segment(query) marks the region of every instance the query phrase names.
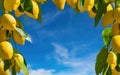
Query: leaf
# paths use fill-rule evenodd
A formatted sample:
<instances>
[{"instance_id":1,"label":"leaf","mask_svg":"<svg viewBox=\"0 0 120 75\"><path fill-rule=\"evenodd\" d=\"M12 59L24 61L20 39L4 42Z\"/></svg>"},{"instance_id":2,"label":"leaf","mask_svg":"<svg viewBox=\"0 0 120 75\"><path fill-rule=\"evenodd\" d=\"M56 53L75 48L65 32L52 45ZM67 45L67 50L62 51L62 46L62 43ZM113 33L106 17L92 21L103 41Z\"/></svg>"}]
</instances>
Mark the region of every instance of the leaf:
<instances>
[{"instance_id":1,"label":"leaf","mask_svg":"<svg viewBox=\"0 0 120 75\"><path fill-rule=\"evenodd\" d=\"M106 64L104 67L104 69L102 75L112 75L110 66L108 65L110 64Z\"/></svg>"},{"instance_id":2,"label":"leaf","mask_svg":"<svg viewBox=\"0 0 120 75\"><path fill-rule=\"evenodd\" d=\"M108 54L108 50L105 45L98 54L97 57L95 67L96 75L98 75L103 71L104 67L107 62L106 62Z\"/></svg>"},{"instance_id":3,"label":"leaf","mask_svg":"<svg viewBox=\"0 0 120 75\"><path fill-rule=\"evenodd\" d=\"M42 15L41 8L39 7L39 12L38 19L37 19L41 24L42 22ZM41 5L38 3L37 3L38 5L39 6Z\"/></svg>"},{"instance_id":4,"label":"leaf","mask_svg":"<svg viewBox=\"0 0 120 75\"><path fill-rule=\"evenodd\" d=\"M100 3L96 4L95 5L98 10L96 13L95 21L94 26L95 28L97 26L104 12L105 14L107 6L109 3L104 3L104 1L101 1L103 2L98 2Z\"/></svg>"},{"instance_id":5,"label":"leaf","mask_svg":"<svg viewBox=\"0 0 120 75\"><path fill-rule=\"evenodd\" d=\"M17 58L19 65L20 63L20 65L21 70L26 74L24 75L29 75L29 72L27 68L24 63L23 63L18 59Z\"/></svg>"},{"instance_id":6,"label":"leaf","mask_svg":"<svg viewBox=\"0 0 120 75\"><path fill-rule=\"evenodd\" d=\"M30 37L21 29L20 28L16 28L17 32L22 36L28 41L32 43L32 41Z\"/></svg>"},{"instance_id":7,"label":"leaf","mask_svg":"<svg viewBox=\"0 0 120 75\"><path fill-rule=\"evenodd\" d=\"M120 7L120 0L116 0L115 2L116 8L119 7Z\"/></svg>"},{"instance_id":8,"label":"leaf","mask_svg":"<svg viewBox=\"0 0 120 75\"><path fill-rule=\"evenodd\" d=\"M4 70L5 72L8 68L9 70L9 68L12 64L11 60L4 60Z\"/></svg>"},{"instance_id":9,"label":"leaf","mask_svg":"<svg viewBox=\"0 0 120 75\"><path fill-rule=\"evenodd\" d=\"M111 30L111 28L105 28L102 32L102 38L104 42L104 43L107 47L110 43L112 39Z\"/></svg>"}]
</instances>

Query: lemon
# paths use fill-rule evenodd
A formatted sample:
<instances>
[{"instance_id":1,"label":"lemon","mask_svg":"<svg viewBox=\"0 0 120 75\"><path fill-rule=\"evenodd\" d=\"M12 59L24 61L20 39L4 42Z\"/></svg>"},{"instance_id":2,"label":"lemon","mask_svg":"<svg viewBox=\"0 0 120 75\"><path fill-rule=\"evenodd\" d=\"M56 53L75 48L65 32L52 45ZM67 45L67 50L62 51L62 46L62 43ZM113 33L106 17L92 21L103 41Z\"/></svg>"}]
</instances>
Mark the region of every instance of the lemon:
<instances>
[{"instance_id":1,"label":"lemon","mask_svg":"<svg viewBox=\"0 0 120 75\"><path fill-rule=\"evenodd\" d=\"M119 29L120 27L119 28L120 24L120 23L116 23L112 26L112 30L111 34L114 35L118 35L120 31Z\"/></svg>"},{"instance_id":2,"label":"lemon","mask_svg":"<svg viewBox=\"0 0 120 75\"><path fill-rule=\"evenodd\" d=\"M39 14L39 8L38 4L34 1L32 1L33 11L33 13L32 13L25 11L25 12L28 16L32 18L37 19Z\"/></svg>"},{"instance_id":3,"label":"lemon","mask_svg":"<svg viewBox=\"0 0 120 75\"><path fill-rule=\"evenodd\" d=\"M119 72L115 69L112 70L112 75L119 75L120 73L120 72Z\"/></svg>"},{"instance_id":4,"label":"lemon","mask_svg":"<svg viewBox=\"0 0 120 75\"><path fill-rule=\"evenodd\" d=\"M113 23L114 19L114 12L112 11L108 11L110 12L107 12L103 15L102 20L102 27L105 27Z\"/></svg>"},{"instance_id":5,"label":"lemon","mask_svg":"<svg viewBox=\"0 0 120 75\"><path fill-rule=\"evenodd\" d=\"M4 62L2 61L0 61L0 75L10 75L9 70L4 71Z\"/></svg>"},{"instance_id":6,"label":"lemon","mask_svg":"<svg viewBox=\"0 0 120 75\"><path fill-rule=\"evenodd\" d=\"M9 11L12 10L16 10L19 6L20 4L20 0L4 0L4 8Z\"/></svg>"},{"instance_id":7,"label":"lemon","mask_svg":"<svg viewBox=\"0 0 120 75\"><path fill-rule=\"evenodd\" d=\"M0 42L7 40L6 30L5 29L1 29L0 32Z\"/></svg>"},{"instance_id":8,"label":"lemon","mask_svg":"<svg viewBox=\"0 0 120 75\"><path fill-rule=\"evenodd\" d=\"M53 0L53 2L57 7L58 9L63 10L65 6L66 0Z\"/></svg>"},{"instance_id":9,"label":"lemon","mask_svg":"<svg viewBox=\"0 0 120 75\"><path fill-rule=\"evenodd\" d=\"M2 59L11 59L13 55L13 48L10 42L6 41L4 41L0 43L0 57L2 57Z\"/></svg>"},{"instance_id":10,"label":"lemon","mask_svg":"<svg viewBox=\"0 0 120 75\"><path fill-rule=\"evenodd\" d=\"M8 14L3 14L5 15L2 15L1 19L1 23L4 28L8 30L15 30L16 28L16 21L14 17L12 15Z\"/></svg>"},{"instance_id":11,"label":"lemon","mask_svg":"<svg viewBox=\"0 0 120 75\"><path fill-rule=\"evenodd\" d=\"M111 69L115 69L115 68L117 64L117 57L115 53L111 51L110 51L108 55L107 61L111 68Z\"/></svg>"},{"instance_id":12,"label":"lemon","mask_svg":"<svg viewBox=\"0 0 120 75\"><path fill-rule=\"evenodd\" d=\"M97 14L92 11L94 10L92 10L88 11L88 13L90 18L94 18L96 15Z\"/></svg>"},{"instance_id":13,"label":"lemon","mask_svg":"<svg viewBox=\"0 0 120 75\"><path fill-rule=\"evenodd\" d=\"M120 35L115 35L114 37L113 35L112 42L112 47L115 52L120 53Z\"/></svg>"},{"instance_id":14,"label":"lemon","mask_svg":"<svg viewBox=\"0 0 120 75\"><path fill-rule=\"evenodd\" d=\"M94 0L84 0L84 8L83 6L84 10L88 11L92 10L92 9L94 5Z\"/></svg>"},{"instance_id":15,"label":"lemon","mask_svg":"<svg viewBox=\"0 0 120 75\"><path fill-rule=\"evenodd\" d=\"M14 10L16 17L19 17L23 15L24 13L25 12L21 12L17 9L15 10Z\"/></svg>"},{"instance_id":16,"label":"lemon","mask_svg":"<svg viewBox=\"0 0 120 75\"><path fill-rule=\"evenodd\" d=\"M113 10L113 6L110 4L108 4L107 8L107 12L112 11Z\"/></svg>"},{"instance_id":17,"label":"lemon","mask_svg":"<svg viewBox=\"0 0 120 75\"><path fill-rule=\"evenodd\" d=\"M24 45L25 42L25 38L16 31L13 31L13 38L15 42L19 44Z\"/></svg>"},{"instance_id":18,"label":"lemon","mask_svg":"<svg viewBox=\"0 0 120 75\"><path fill-rule=\"evenodd\" d=\"M114 17L117 22L120 22L120 7L119 7L115 9L114 13Z\"/></svg>"},{"instance_id":19,"label":"lemon","mask_svg":"<svg viewBox=\"0 0 120 75\"><path fill-rule=\"evenodd\" d=\"M15 70L18 72L20 72L20 63L24 63L24 59L22 55L20 54L16 54L14 55L15 65Z\"/></svg>"},{"instance_id":20,"label":"lemon","mask_svg":"<svg viewBox=\"0 0 120 75\"><path fill-rule=\"evenodd\" d=\"M72 7L73 8L75 8L77 3L77 0L67 0L68 5Z\"/></svg>"}]
</instances>

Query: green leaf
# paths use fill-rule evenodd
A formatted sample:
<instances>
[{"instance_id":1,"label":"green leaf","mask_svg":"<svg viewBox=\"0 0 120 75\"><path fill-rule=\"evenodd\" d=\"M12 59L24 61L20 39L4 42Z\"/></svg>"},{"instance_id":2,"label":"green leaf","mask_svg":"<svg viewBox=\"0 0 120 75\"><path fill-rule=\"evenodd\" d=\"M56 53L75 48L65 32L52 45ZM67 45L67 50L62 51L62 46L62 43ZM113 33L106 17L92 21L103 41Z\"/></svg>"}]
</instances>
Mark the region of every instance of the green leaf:
<instances>
[{"instance_id":1,"label":"green leaf","mask_svg":"<svg viewBox=\"0 0 120 75\"><path fill-rule=\"evenodd\" d=\"M25 64L23 63L18 59L17 59L19 64L20 64L20 65L21 70L26 74L24 75L29 75L29 72Z\"/></svg>"},{"instance_id":2,"label":"green leaf","mask_svg":"<svg viewBox=\"0 0 120 75\"><path fill-rule=\"evenodd\" d=\"M38 20L41 24L42 22L42 15L41 8L39 7L39 13L37 21ZM41 5L37 3L38 5L39 6L40 6Z\"/></svg>"},{"instance_id":3,"label":"green leaf","mask_svg":"<svg viewBox=\"0 0 120 75\"><path fill-rule=\"evenodd\" d=\"M28 41L32 43L32 41L30 37L21 29L20 28L16 28L17 32L22 36Z\"/></svg>"},{"instance_id":4,"label":"green leaf","mask_svg":"<svg viewBox=\"0 0 120 75\"><path fill-rule=\"evenodd\" d=\"M102 75L112 75L111 69L109 65L110 64L106 64L104 67L104 69Z\"/></svg>"},{"instance_id":5,"label":"green leaf","mask_svg":"<svg viewBox=\"0 0 120 75\"><path fill-rule=\"evenodd\" d=\"M13 54L18 54L20 52L15 48L12 49L14 50Z\"/></svg>"},{"instance_id":6,"label":"green leaf","mask_svg":"<svg viewBox=\"0 0 120 75\"><path fill-rule=\"evenodd\" d=\"M9 70L9 68L12 64L11 60L4 60L4 70L5 72L8 68Z\"/></svg>"},{"instance_id":7,"label":"green leaf","mask_svg":"<svg viewBox=\"0 0 120 75\"><path fill-rule=\"evenodd\" d=\"M110 43L112 39L111 30L111 28L105 28L102 32L102 37L105 45L108 46Z\"/></svg>"},{"instance_id":8,"label":"green leaf","mask_svg":"<svg viewBox=\"0 0 120 75\"><path fill-rule=\"evenodd\" d=\"M103 70L107 62L106 62L108 54L108 50L105 45L98 54L97 57L95 67L96 75L99 75Z\"/></svg>"},{"instance_id":9,"label":"green leaf","mask_svg":"<svg viewBox=\"0 0 120 75\"><path fill-rule=\"evenodd\" d=\"M120 0L116 0L115 3L116 7L120 7Z\"/></svg>"},{"instance_id":10,"label":"green leaf","mask_svg":"<svg viewBox=\"0 0 120 75\"><path fill-rule=\"evenodd\" d=\"M94 5L97 7L94 7L98 9L98 12L97 10L95 20L94 27L96 27L97 26L102 16L106 11L107 5L110 3L104 3L106 2L102 1L97 4Z\"/></svg>"}]
</instances>

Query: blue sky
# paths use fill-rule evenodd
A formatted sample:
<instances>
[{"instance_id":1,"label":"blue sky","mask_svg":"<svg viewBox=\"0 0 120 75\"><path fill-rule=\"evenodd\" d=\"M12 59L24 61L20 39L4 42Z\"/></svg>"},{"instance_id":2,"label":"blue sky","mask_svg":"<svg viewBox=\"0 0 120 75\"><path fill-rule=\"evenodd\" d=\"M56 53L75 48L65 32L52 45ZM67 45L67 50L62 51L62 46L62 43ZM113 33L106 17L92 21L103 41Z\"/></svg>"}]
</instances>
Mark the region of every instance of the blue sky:
<instances>
[{"instance_id":1,"label":"blue sky","mask_svg":"<svg viewBox=\"0 0 120 75\"><path fill-rule=\"evenodd\" d=\"M19 17L22 22L25 28L25 31L29 34L32 39L33 43L29 43L27 40L26 43L24 46L17 45L19 51L23 54L26 59L28 66L30 74L31 75L95 75L94 68L96 56L100 49L103 45L101 34L103 28L101 28L101 24L95 28L94 27L94 19L90 19L87 12L76 14L75 11L66 4L65 9L62 11L58 10L53 3L49 0L49 2L41 6L42 14L42 18L43 20L41 25L38 21L36 21L30 18L27 19L30 20L26 23L23 19L23 17ZM21 72L19 75L23 75Z\"/></svg>"}]
</instances>

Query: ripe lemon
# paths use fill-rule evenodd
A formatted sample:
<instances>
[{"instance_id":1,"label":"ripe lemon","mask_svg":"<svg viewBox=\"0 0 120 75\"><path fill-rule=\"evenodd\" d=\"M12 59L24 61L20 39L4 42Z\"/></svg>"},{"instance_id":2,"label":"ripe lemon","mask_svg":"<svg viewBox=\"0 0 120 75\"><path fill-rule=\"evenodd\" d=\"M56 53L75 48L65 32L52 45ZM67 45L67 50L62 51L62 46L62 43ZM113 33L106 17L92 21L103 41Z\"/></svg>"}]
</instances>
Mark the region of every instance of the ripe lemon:
<instances>
[{"instance_id":1,"label":"ripe lemon","mask_svg":"<svg viewBox=\"0 0 120 75\"><path fill-rule=\"evenodd\" d=\"M4 14L1 18L1 23L4 28L8 30L15 30L16 28L16 21L14 17L12 15L8 14Z\"/></svg>"},{"instance_id":2,"label":"ripe lemon","mask_svg":"<svg viewBox=\"0 0 120 75\"><path fill-rule=\"evenodd\" d=\"M96 15L97 14L93 12L93 10L89 11L88 12L90 18L94 18Z\"/></svg>"},{"instance_id":3,"label":"ripe lemon","mask_svg":"<svg viewBox=\"0 0 120 75\"><path fill-rule=\"evenodd\" d=\"M4 0L4 8L9 11L10 10L15 10L19 7L20 3L20 0Z\"/></svg>"},{"instance_id":4,"label":"ripe lemon","mask_svg":"<svg viewBox=\"0 0 120 75\"><path fill-rule=\"evenodd\" d=\"M22 37L22 35L20 35L17 31L13 31L13 38L15 42L19 44L24 45L25 41L25 39L26 38Z\"/></svg>"},{"instance_id":5,"label":"ripe lemon","mask_svg":"<svg viewBox=\"0 0 120 75\"><path fill-rule=\"evenodd\" d=\"M39 14L39 8L38 4L34 1L32 1L33 10L33 14L29 12L25 11L25 12L28 16L32 18L37 19Z\"/></svg>"},{"instance_id":6,"label":"ripe lemon","mask_svg":"<svg viewBox=\"0 0 120 75\"><path fill-rule=\"evenodd\" d=\"M15 10L14 10L16 17L19 17L23 15L24 13L25 12L21 12L17 9Z\"/></svg>"},{"instance_id":7,"label":"ripe lemon","mask_svg":"<svg viewBox=\"0 0 120 75\"><path fill-rule=\"evenodd\" d=\"M115 35L114 37L113 35L112 42L112 47L115 52L120 53L120 35Z\"/></svg>"},{"instance_id":8,"label":"ripe lemon","mask_svg":"<svg viewBox=\"0 0 120 75\"><path fill-rule=\"evenodd\" d=\"M116 21L120 23L120 7L119 7L115 9L114 13L114 17Z\"/></svg>"},{"instance_id":9,"label":"ripe lemon","mask_svg":"<svg viewBox=\"0 0 120 75\"><path fill-rule=\"evenodd\" d=\"M115 69L112 70L112 75L119 75L120 73L120 72L119 72Z\"/></svg>"},{"instance_id":10,"label":"ripe lemon","mask_svg":"<svg viewBox=\"0 0 120 75\"><path fill-rule=\"evenodd\" d=\"M94 5L94 0L84 0L84 10L90 11L90 9L91 11Z\"/></svg>"},{"instance_id":11,"label":"ripe lemon","mask_svg":"<svg viewBox=\"0 0 120 75\"><path fill-rule=\"evenodd\" d=\"M53 2L57 7L58 9L63 10L65 6L66 0L53 0Z\"/></svg>"},{"instance_id":12,"label":"ripe lemon","mask_svg":"<svg viewBox=\"0 0 120 75\"><path fill-rule=\"evenodd\" d=\"M114 10L113 9L113 7L110 3L107 7L107 12Z\"/></svg>"},{"instance_id":13,"label":"ripe lemon","mask_svg":"<svg viewBox=\"0 0 120 75\"><path fill-rule=\"evenodd\" d=\"M111 34L114 35L118 35L120 31L119 29L120 27L120 23L116 23L112 26L112 30Z\"/></svg>"},{"instance_id":14,"label":"ripe lemon","mask_svg":"<svg viewBox=\"0 0 120 75\"><path fill-rule=\"evenodd\" d=\"M67 0L68 5L72 7L73 8L75 8L77 3L77 0Z\"/></svg>"},{"instance_id":15,"label":"ripe lemon","mask_svg":"<svg viewBox=\"0 0 120 75\"><path fill-rule=\"evenodd\" d=\"M6 30L5 29L1 29L0 32L0 42L7 40Z\"/></svg>"},{"instance_id":16,"label":"ripe lemon","mask_svg":"<svg viewBox=\"0 0 120 75\"><path fill-rule=\"evenodd\" d=\"M111 68L111 69L115 69L115 68L117 64L117 57L115 53L111 51L110 51L108 55L107 61Z\"/></svg>"},{"instance_id":17,"label":"ripe lemon","mask_svg":"<svg viewBox=\"0 0 120 75\"><path fill-rule=\"evenodd\" d=\"M13 55L13 48L10 42L6 41L4 41L0 43L0 57L2 57L2 59L11 59Z\"/></svg>"},{"instance_id":18,"label":"ripe lemon","mask_svg":"<svg viewBox=\"0 0 120 75\"><path fill-rule=\"evenodd\" d=\"M24 59L22 55L20 54L16 54L14 55L15 65L15 70L18 72L20 72L20 63L24 63Z\"/></svg>"},{"instance_id":19,"label":"ripe lemon","mask_svg":"<svg viewBox=\"0 0 120 75\"><path fill-rule=\"evenodd\" d=\"M110 12L107 12L103 15L102 20L102 27L105 27L111 24L112 24L115 19L114 18L114 12L112 11L108 11Z\"/></svg>"},{"instance_id":20,"label":"ripe lemon","mask_svg":"<svg viewBox=\"0 0 120 75\"><path fill-rule=\"evenodd\" d=\"M2 61L0 61L0 75L10 75L9 70L4 71L4 62Z\"/></svg>"}]
</instances>

